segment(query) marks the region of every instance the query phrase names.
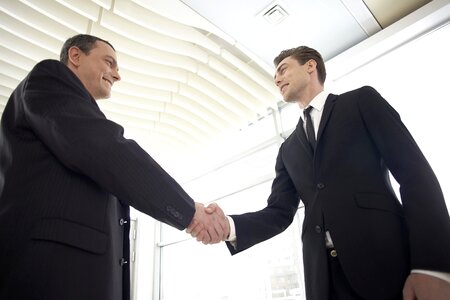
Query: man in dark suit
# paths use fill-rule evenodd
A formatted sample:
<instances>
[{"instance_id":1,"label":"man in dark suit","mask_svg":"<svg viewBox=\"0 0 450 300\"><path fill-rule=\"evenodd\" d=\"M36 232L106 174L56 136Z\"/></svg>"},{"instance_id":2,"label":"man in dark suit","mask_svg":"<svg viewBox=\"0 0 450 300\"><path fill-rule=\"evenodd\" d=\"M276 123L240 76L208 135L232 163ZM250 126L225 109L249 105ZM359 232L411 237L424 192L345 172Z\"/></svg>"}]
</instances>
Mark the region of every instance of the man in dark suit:
<instances>
[{"instance_id":1,"label":"man in dark suit","mask_svg":"<svg viewBox=\"0 0 450 300\"><path fill-rule=\"evenodd\" d=\"M226 223L216 223L217 213L211 218L202 205L194 201L135 141L123 138L123 127L106 119L95 100L109 97L112 85L120 79L115 50L107 41L88 35L78 35L66 41L61 52L61 61L47 60L38 63L13 92L2 115L0 131L0 299L17 300L40 299L44 300L97 299L111 300L129 299L129 205L180 230L192 223L207 228L210 241L222 240Z\"/></svg>"},{"instance_id":2,"label":"man in dark suit","mask_svg":"<svg viewBox=\"0 0 450 300\"><path fill-rule=\"evenodd\" d=\"M362 299L385 300L402 299L402 290L405 299L450 299L450 220L440 185L431 168L397 113L372 87L365 87L340 95L324 93L323 86L326 76L325 66L321 55L313 49L303 46L281 52L274 62L276 67L275 82L285 101L298 103L305 114L300 120L295 130L280 147L275 167L276 173L267 207L259 211L240 215L233 215L229 218L231 229L228 246L233 255L284 231L291 224L301 199L306 207L302 235L307 300L345 299ZM390 184L388 169L400 184L402 204L398 200ZM204 233L190 226L187 231L201 241Z\"/></svg>"}]
</instances>

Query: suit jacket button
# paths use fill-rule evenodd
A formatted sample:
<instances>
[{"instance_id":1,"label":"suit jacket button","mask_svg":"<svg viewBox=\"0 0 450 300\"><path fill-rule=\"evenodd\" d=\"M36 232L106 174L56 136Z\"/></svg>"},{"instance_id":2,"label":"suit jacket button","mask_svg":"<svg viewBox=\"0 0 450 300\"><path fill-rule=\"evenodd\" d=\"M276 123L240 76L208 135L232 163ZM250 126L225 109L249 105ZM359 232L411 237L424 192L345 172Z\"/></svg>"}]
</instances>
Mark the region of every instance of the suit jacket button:
<instances>
[{"instance_id":1,"label":"suit jacket button","mask_svg":"<svg viewBox=\"0 0 450 300\"><path fill-rule=\"evenodd\" d=\"M119 263L121 267L128 263L127 260L126 260L123 258L121 258L119 262Z\"/></svg>"},{"instance_id":2,"label":"suit jacket button","mask_svg":"<svg viewBox=\"0 0 450 300\"><path fill-rule=\"evenodd\" d=\"M317 233L321 233L322 231L322 230L321 226L317 225L315 226L315 230Z\"/></svg>"},{"instance_id":3,"label":"suit jacket button","mask_svg":"<svg viewBox=\"0 0 450 300\"><path fill-rule=\"evenodd\" d=\"M122 226L126 223L128 222L122 218L119 220L120 227L121 226Z\"/></svg>"},{"instance_id":4,"label":"suit jacket button","mask_svg":"<svg viewBox=\"0 0 450 300\"><path fill-rule=\"evenodd\" d=\"M330 255L333 257L337 257L337 251L334 249L330 251Z\"/></svg>"},{"instance_id":5,"label":"suit jacket button","mask_svg":"<svg viewBox=\"0 0 450 300\"><path fill-rule=\"evenodd\" d=\"M325 188L325 185L323 183L319 183L318 182L317 187L320 191L321 189Z\"/></svg>"}]
</instances>

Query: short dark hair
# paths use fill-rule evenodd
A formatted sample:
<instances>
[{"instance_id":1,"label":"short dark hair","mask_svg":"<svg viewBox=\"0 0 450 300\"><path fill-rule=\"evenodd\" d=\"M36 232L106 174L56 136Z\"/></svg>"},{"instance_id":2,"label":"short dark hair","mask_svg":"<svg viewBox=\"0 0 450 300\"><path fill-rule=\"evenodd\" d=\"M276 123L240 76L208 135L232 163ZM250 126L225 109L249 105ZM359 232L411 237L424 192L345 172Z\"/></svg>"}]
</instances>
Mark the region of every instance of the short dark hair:
<instances>
[{"instance_id":1,"label":"short dark hair","mask_svg":"<svg viewBox=\"0 0 450 300\"><path fill-rule=\"evenodd\" d=\"M281 51L279 55L274 59L274 64L276 68L280 62L286 58L291 56L295 59L302 65L311 59L312 59L317 63L318 78L321 84L323 85L325 81L326 77L326 71L324 62L322 57L320 53L314 49L306 46L301 46L285 50Z\"/></svg>"},{"instance_id":2,"label":"short dark hair","mask_svg":"<svg viewBox=\"0 0 450 300\"><path fill-rule=\"evenodd\" d=\"M84 34L78 34L66 40L61 50L60 55L60 61L67 65L68 59L68 51L71 47L75 46L79 48L84 54L88 55L90 51L94 48L97 41L105 42L107 44L115 51L114 47L107 41L92 35Z\"/></svg>"}]
</instances>

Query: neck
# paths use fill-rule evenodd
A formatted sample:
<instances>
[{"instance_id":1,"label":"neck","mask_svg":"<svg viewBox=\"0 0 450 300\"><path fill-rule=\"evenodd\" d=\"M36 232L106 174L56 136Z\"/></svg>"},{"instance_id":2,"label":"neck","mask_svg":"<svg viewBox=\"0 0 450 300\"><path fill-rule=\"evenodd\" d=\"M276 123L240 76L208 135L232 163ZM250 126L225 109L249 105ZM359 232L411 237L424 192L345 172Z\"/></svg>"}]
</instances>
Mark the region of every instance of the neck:
<instances>
[{"instance_id":1,"label":"neck","mask_svg":"<svg viewBox=\"0 0 450 300\"><path fill-rule=\"evenodd\" d=\"M298 105L303 109L307 107L310 103L318 94L324 90L323 86L318 86L307 90L306 92L301 95L300 99L297 100Z\"/></svg>"}]
</instances>

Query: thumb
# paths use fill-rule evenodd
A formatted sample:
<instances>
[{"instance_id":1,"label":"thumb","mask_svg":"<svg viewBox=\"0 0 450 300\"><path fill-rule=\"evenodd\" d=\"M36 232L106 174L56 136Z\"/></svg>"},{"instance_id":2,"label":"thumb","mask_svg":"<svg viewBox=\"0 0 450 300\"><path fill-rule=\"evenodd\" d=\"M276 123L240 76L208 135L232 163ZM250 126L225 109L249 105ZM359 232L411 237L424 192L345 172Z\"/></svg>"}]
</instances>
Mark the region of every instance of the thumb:
<instances>
[{"instance_id":1,"label":"thumb","mask_svg":"<svg viewBox=\"0 0 450 300\"><path fill-rule=\"evenodd\" d=\"M218 206L216 203L212 203L208 205L205 209L205 211L209 214L211 214L215 212Z\"/></svg>"}]
</instances>

